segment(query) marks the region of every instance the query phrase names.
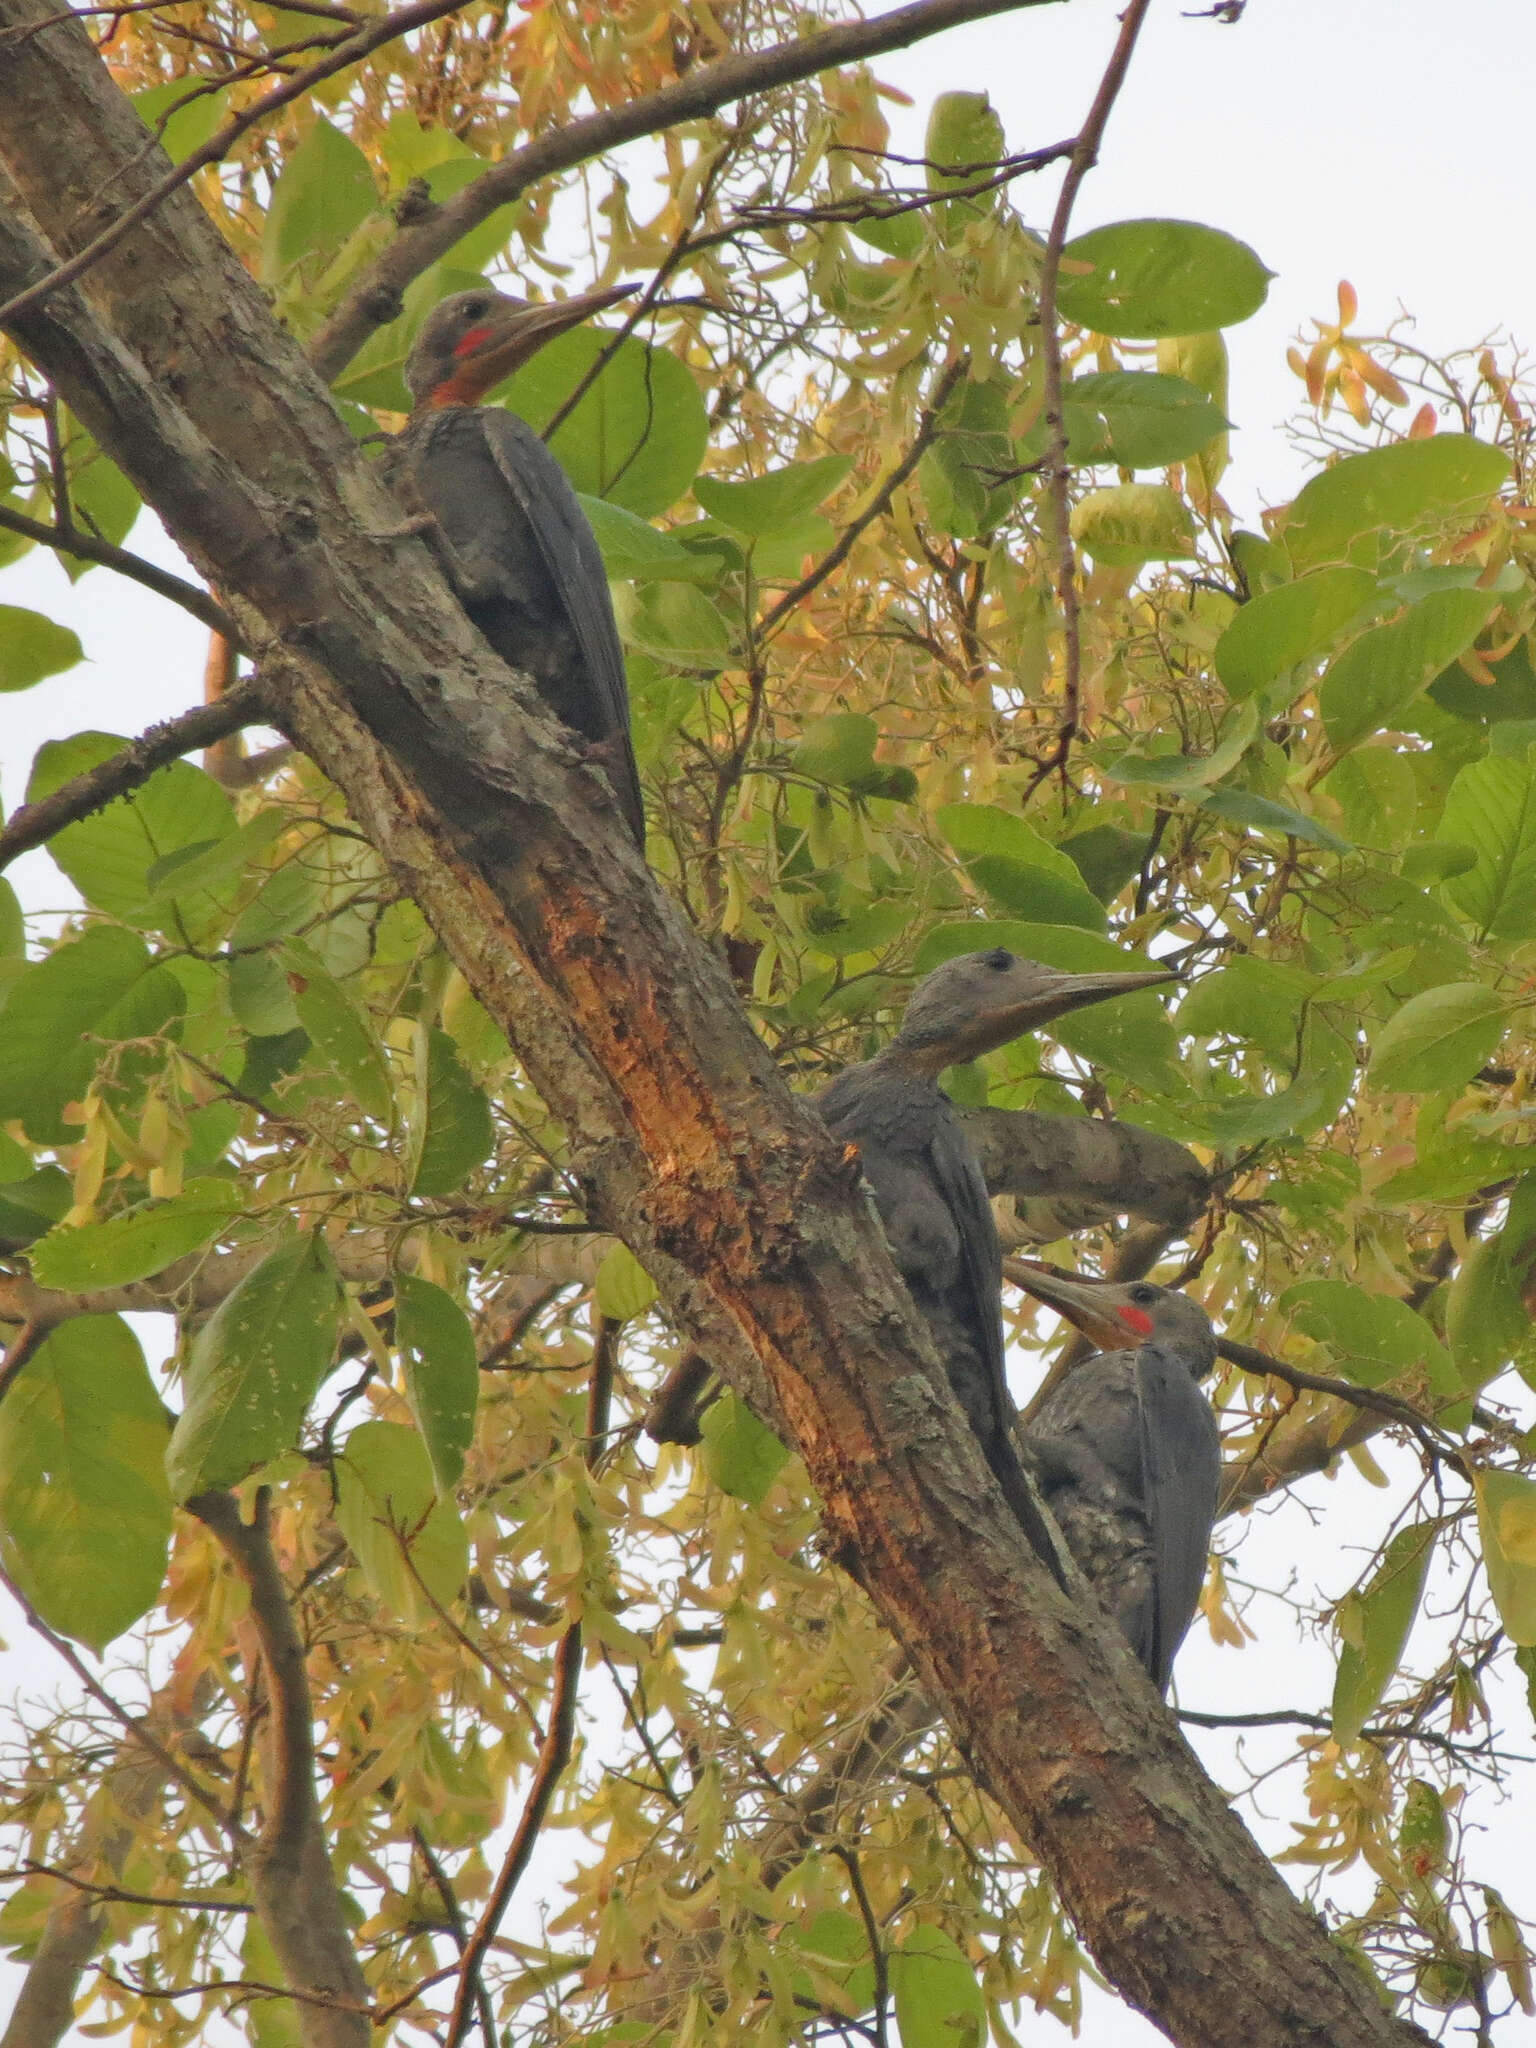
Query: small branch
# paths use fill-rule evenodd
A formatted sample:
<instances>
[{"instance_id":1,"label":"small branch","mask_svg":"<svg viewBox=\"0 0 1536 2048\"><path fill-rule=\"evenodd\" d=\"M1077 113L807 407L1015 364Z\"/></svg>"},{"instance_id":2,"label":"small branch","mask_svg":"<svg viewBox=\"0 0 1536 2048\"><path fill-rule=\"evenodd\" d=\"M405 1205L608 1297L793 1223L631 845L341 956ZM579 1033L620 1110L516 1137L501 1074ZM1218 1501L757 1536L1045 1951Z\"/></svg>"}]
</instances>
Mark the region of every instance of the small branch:
<instances>
[{"instance_id":1,"label":"small branch","mask_svg":"<svg viewBox=\"0 0 1536 2048\"><path fill-rule=\"evenodd\" d=\"M354 65L386 43L457 10L462 0L416 0L416 4L395 11L349 35L326 57L278 85L232 119L203 145L173 168L70 259L0 306L0 328L84 273L200 170L221 161L246 132L323 81Z\"/></svg>"},{"instance_id":2,"label":"small branch","mask_svg":"<svg viewBox=\"0 0 1536 2048\"><path fill-rule=\"evenodd\" d=\"M1064 662L1062 711L1055 746L1031 779L1027 795L1053 772L1064 770L1079 724L1081 679L1081 628L1074 545L1070 525L1070 471L1063 403L1063 369L1058 326L1057 297L1061 259L1073 208L1084 177L1095 164L1107 122L1122 85L1151 0L1129 0L1111 57L1073 151L1050 227L1040 281L1039 306L1043 376L1043 413L1047 437L1046 475L1057 562L1056 588L1063 619Z\"/></svg>"},{"instance_id":3,"label":"small branch","mask_svg":"<svg viewBox=\"0 0 1536 2048\"><path fill-rule=\"evenodd\" d=\"M29 1318L21 1327L8 1348L0 1365L0 1404L4 1401L25 1367L35 1355L49 1334L49 1325L37 1318Z\"/></svg>"},{"instance_id":4,"label":"small branch","mask_svg":"<svg viewBox=\"0 0 1536 2048\"><path fill-rule=\"evenodd\" d=\"M780 597L759 623L758 634L766 634L790 613L842 564L863 532L887 509L896 490L912 475L936 433L939 415L968 366L963 356L945 369L919 419L917 431L907 452L886 477L864 509L845 527L825 556L803 578Z\"/></svg>"},{"instance_id":5,"label":"small branch","mask_svg":"<svg viewBox=\"0 0 1536 2048\"><path fill-rule=\"evenodd\" d=\"M766 50L725 56L639 100L573 120L509 155L449 201L406 226L363 277L309 347L309 360L323 379L334 380L376 329L399 316L405 288L490 215L515 201L535 182L575 167L619 145L716 112L735 101L908 46L954 26L1044 4L1051 0L917 0L875 19L849 22L789 39Z\"/></svg>"},{"instance_id":6,"label":"small branch","mask_svg":"<svg viewBox=\"0 0 1536 2048\"><path fill-rule=\"evenodd\" d=\"M1246 1373L1275 1378L1299 1391L1316 1391L1377 1414L1413 1430L1433 1458L1449 1463L1470 1482L1470 1474L1459 1456L1436 1438L1440 1435L1432 1420L1409 1403L1379 1390L1362 1387L1337 1377L1313 1373L1288 1364L1256 1348L1227 1338L1218 1339L1218 1355Z\"/></svg>"},{"instance_id":7,"label":"small branch","mask_svg":"<svg viewBox=\"0 0 1536 2048\"><path fill-rule=\"evenodd\" d=\"M459 2048L470 2028L481 1997L481 1970L506 1910L530 1860L558 1782L569 1761L573 1745L582 1654L582 1631L579 1619L569 1624L556 1650L550 1713L531 1785L495 1885L472 1937L464 1948L457 1992L445 2039L445 2048ZM585 1463L593 1469L605 1443L617 1351L619 1324L601 1316L593 1355L586 1428Z\"/></svg>"},{"instance_id":8,"label":"small branch","mask_svg":"<svg viewBox=\"0 0 1536 2048\"><path fill-rule=\"evenodd\" d=\"M155 725L110 759L64 783L47 797L19 808L0 832L0 871L19 855L46 843L57 831L88 816L142 784L160 768L243 727L263 722L266 714L261 684L253 679L213 704L200 705L173 719Z\"/></svg>"},{"instance_id":9,"label":"small branch","mask_svg":"<svg viewBox=\"0 0 1536 2048\"><path fill-rule=\"evenodd\" d=\"M0 506L0 527L61 553L108 568L182 607L214 630L239 644L239 627L232 617L202 588L122 548L61 522L50 525Z\"/></svg>"}]
</instances>

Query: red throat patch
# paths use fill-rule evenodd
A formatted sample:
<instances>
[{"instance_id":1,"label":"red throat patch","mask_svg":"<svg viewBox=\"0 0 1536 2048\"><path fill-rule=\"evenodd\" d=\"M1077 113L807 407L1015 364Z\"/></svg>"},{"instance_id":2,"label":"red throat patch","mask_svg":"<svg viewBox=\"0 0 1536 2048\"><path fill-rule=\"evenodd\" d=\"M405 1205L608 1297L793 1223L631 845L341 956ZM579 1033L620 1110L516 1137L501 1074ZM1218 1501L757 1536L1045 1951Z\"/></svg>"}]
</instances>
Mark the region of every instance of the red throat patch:
<instances>
[{"instance_id":1,"label":"red throat patch","mask_svg":"<svg viewBox=\"0 0 1536 2048\"><path fill-rule=\"evenodd\" d=\"M1129 1328L1140 1336L1151 1335L1153 1328L1153 1320L1144 1310L1131 1306L1122 1306L1117 1311L1118 1318Z\"/></svg>"},{"instance_id":2,"label":"red throat patch","mask_svg":"<svg viewBox=\"0 0 1536 2048\"><path fill-rule=\"evenodd\" d=\"M457 359L478 351L492 335L493 329L485 324L469 330L455 346L453 353Z\"/></svg>"}]
</instances>

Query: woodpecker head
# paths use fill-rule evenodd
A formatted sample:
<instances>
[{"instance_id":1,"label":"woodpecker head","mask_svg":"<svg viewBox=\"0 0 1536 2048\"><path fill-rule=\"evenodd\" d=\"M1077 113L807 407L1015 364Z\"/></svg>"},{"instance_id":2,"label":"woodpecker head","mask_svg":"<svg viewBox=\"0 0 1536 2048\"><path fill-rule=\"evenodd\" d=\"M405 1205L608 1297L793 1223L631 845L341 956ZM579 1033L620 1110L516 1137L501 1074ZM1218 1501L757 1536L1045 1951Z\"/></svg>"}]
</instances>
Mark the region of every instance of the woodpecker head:
<instances>
[{"instance_id":1,"label":"woodpecker head","mask_svg":"<svg viewBox=\"0 0 1536 2048\"><path fill-rule=\"evenodd\" d=\"M539 350L547 341L633 293L639 286L630 284L585 292L557 302L531 303L498 292L485 285L454 294L439 304L422 326L405 364L405 379L416 408L475 404Z\"/></svg>"},{"instance_id":2,"label":"woodpecker head","mask_svg":"<svg viewBox=\"0 0 1536 2048\"><path fill-rule=\"evenodd\" d=\"M1216 1360L1216 1337L1205 1311L1184 1293L1145 1282L1120 1283L1063 1274L1039 1262L1019 1260L1010 1268L1024 1289L1068 1319L1103 1351L1136 1348L1150 1343L1181 1358L1197 1379L1211 1370Z\"/></svg>"},{"instance_id":3,"label":"woodpecker head","mask_svg":"<svg viewBox=\"0 0 1536 2048\"><path fill-rule=\"evenodd\" d=\"M1168 970L1070 974L1020 957L1001 947L953 958L929 974L914 990L893 1048L929 1073L976 1057L1062 1015L1108 999L1176 979Z\"/></svg>"}]
</instances>

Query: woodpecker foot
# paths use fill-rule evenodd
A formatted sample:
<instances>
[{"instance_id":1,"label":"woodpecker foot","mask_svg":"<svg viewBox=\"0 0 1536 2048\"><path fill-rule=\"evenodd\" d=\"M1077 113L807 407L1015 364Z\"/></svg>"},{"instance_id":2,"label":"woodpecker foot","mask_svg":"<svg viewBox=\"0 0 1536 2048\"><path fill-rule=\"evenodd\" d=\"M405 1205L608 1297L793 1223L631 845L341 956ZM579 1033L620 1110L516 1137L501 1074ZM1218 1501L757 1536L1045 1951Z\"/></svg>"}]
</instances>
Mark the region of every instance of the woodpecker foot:
<instances>
[{"instance_id":1,"label":"woodpecker foot","mask_svg":"<svg viewBox=\"0 0 1536 2048\"><path fill-rule=\"evenodd\" d=\"M375 532L373 537L380 540L393 540L428 536L437 531L438 522L432 514L422 514L393 527Z\"/></svg>"}]
</instances>

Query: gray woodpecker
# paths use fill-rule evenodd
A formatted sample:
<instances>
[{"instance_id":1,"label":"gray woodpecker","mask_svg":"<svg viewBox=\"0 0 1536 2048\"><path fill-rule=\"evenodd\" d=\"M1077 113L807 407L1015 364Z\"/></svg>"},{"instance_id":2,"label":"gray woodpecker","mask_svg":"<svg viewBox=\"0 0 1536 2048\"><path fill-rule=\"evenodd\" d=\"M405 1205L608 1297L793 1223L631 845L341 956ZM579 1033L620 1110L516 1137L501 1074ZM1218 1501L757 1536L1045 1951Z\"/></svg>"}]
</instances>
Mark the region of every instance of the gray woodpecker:
<instances>
[{"instance_id":1,"label":"gray woodpecker","mask_svg":"<svg viewBox=\"0 0 1536 2048\"><path fill-rule=\"evenodd\" d=\"M1006 1388L1001 1310L1002 1255L982 1171L959 1116L937 1082L944 1067L979 1056L1074 1010L1177 978L1164 970L1065 974L999 948L954 958L928 975L912 993L897 1038L873 1059L845 1071L816 1100L833 1135L854 1145L898 1267L930 1330L948 1377L992 1469L1017 1507L1021 1492L1013 1433L1015 1412ZM1035 1517L1019 1510L1037 1547L1050 1560L1054 1550Z\"/></svg>"},{"instance_id":2,"label":"gray woodpecker","mask_svg":"<svg viewBox=\"0 0 1536 2048\"><path fill-rule=\"evenodd\" d=\"M1199 1603L1220 1491L1220 1450L1216 1420L1200 1383L1216 1364L1216 1338L1205 1311L1183 1293L1144 1282L1120 1283L1064 1276L1042 1265L1026 1273L1018 1261L1011 1269L1026 1290L1075 1324L1101 1350L1073 1368L1048 1395L1024 1435L1021 1454L1074 1557L1159 1689L1166 1692L1173 1661Z\"/></svg>"},{"instance_id":3,"label":"gray woodpecker","mask_svg":"<svg viewBox=\"0 0 1536 2048\"><path fill-rule=\"evenodd\" d=\"M531 675L547 705L582 738L607 776L632 835L644 849L644 816L631 736L625 668L602 559L594 535L559 462L524 420L480 400L550 340L636 290L627 286L589 291L558 302L534 305L480 286L441 302L424 323L404 367L415 409L386 458L389 481L417 515L466 614L502 659Z\"/></svg>"}]
</instances>

